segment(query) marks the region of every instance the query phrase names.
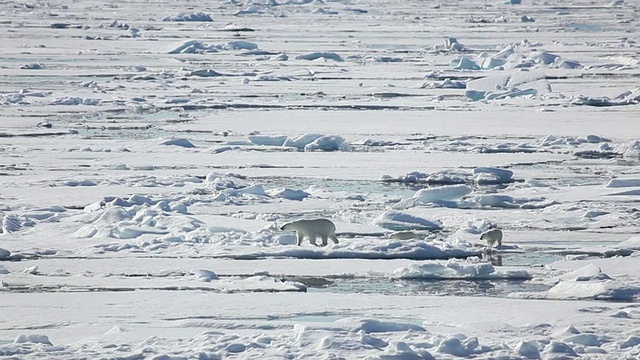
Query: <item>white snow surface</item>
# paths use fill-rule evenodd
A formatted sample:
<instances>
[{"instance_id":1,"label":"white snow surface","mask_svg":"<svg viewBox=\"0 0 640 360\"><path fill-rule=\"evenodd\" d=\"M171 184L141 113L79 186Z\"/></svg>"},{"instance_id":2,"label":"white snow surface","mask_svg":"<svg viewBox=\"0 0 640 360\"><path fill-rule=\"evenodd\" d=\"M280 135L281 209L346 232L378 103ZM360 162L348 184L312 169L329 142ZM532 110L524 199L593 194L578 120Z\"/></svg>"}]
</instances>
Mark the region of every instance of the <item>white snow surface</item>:
<instances>
[{"instance_id":1,"label":"white snow surface","mask_svg":"<svg viewBox=\"0 0 640 360\"><path fill-rule=\"evenodd\" d=\"M637 4L630 1L403 1L233 0L214 3L58 1L9 3L0 12L3 57L0 96L0 357L16 359L568 359L635 359L640 357L640 209L640 143L638 121L640 61L637 54ZM283 223L303 218L326 218L335 223L339 244L297 246L296 235L279 230ZM503 230L503 245L488 249L479 235L492 227Z\"/></svg>"}]
</instances>

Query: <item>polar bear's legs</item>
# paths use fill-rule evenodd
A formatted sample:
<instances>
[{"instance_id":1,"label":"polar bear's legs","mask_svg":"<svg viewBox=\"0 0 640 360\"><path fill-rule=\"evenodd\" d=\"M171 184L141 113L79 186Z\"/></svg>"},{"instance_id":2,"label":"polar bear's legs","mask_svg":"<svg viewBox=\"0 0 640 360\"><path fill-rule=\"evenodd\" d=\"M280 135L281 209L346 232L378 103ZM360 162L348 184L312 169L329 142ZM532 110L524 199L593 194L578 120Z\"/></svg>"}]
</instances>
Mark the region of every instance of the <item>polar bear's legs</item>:
<instances>
[{"instance_id":1,"label":"polar bear's legs","mask_svg":"<svg viewBox=\"0 0 640 360\"><path fill-rule=\"evenodd\" d=\"M302 240L303 242L304 234L302 232L298 231L296 232L297 238L297 245L300 246L301 246Z\"/></svg>"},{"instance_id":2,"label":"polar bear's legs","mask_svg":"<svg viewBox=\"0 0 640 360\"><path fill-rule=\"evenodd\" d=\"M336 233L330 233L328 237L335 243L333 244L338 244L339 242L339 241L336 235L334 234ZM326 243L325 244L326 246Z\"/></svg>"},{"instance_id":3,"label":"polar bear's legs","mask_svg":"<svg viewBox=\"0 0 640 360\"><path fill-rule=\"evenodd\" d=\"M316 234L312 233L306 235L309 237L310 244L315 245L313 246L318 246L318 244L316 242Z\"/></svg>"},{"instance_id":4,"label":"polar bear's legs","mask_svg":"<svg viewBox=\"0 0 640 360\"><path fill-rule=\"evenodd\" d=\"M322 242L322 246L327 246L328 244L328 239L331 239L335 245L339 243L339 241L335 234L331 233L332 234L325 234L321 235Z\"/></svg>"}]
</instances>

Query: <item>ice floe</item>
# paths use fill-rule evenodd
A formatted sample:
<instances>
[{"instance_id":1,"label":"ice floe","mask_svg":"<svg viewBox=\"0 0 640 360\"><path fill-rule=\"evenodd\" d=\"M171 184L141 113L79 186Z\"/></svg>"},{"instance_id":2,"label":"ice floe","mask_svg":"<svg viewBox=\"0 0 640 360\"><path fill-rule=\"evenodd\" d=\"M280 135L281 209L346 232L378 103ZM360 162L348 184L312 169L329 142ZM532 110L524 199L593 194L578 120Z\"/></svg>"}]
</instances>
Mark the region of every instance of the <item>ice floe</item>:
<instances>
[{"instance_id":1,"label":"ice floe","mask_svg":"<svg viewBox=\"0 0 640 360\"><path fill-rule=\"evenodd\" d=\"M224 50L234 51L241 50L257 50L259 45L248 41L240 40L225 42L227 43L209 45L197 40L191 40L182 43L178 46L174 47L167 51L168 54L199 54L217 52Z\"/></svg>"},{"instance_id":2,"label":"ice floe","mask_svg":"<svg viewBox=\"0 0 640 360\"><path fill-rule=\"evenodd\" d=\"M345 151L350 149L350 147L345 140L345 139L338 135L331 135L329 136L322 136L305 145L304 148L305 151Z\"/></svg>"},{"instance_id":3,"label":"ice floe","mask_svg":"<svg viewBox=\"0 0 640 360\"><path fill-rule=\"evenodd\" d=\"M314 52L312 53L304 54L296 56L296 59L301 60L316 60L318 59L331 60L339 62L343 62L344 60L341 56L336 53L330 52Z\"/></svg>"},{"instance_id":4,"label":"ice floe","mask_svg":"<svg viewBox=\"0 0 640 360\"><path fill-rule=\"evenodd\" d=\"M637 358L640 341L637 333L640 256L637 165L640 155L636 126L638 56L633 3L618 0L560 6L514 0L454 2L425 2L416 7L400 2L301 0L229 0L207 5L133 1L114 4L27 2L3 7L3 82L0 122L0 215L2 219L0 281L4 310L0 355L15 358L91 358L210 359L229 358L498 359ZM301 217L329 217L336 225L340 243L329 247L296 246L296 236L279 231L278 224ZM487 250L479 234L496 225L505 230L507 245Z\"/></svg>"},{"instance_id":5,"label":"ice floe","mask_svg":"<svg viewBox=\"0 0 640 360\"><path fill-rule=\"evenodd\" d=\"M86 98L76 97L64 97L62 98L56 98L49 103L52 105L90 105L92 106L101 104L101 99Z\"/></svg>"},{"instance_id":6,"label":"ice floe","mask_svg":"<svg viewBox=\"0 0 640 360\"><path fill-rule=\"evenodd\" d=\"M445 185L476 183L480 185L495 184L502 184L514 182L512 170L487 167L477 167L470 171L454 169L449 169L431 173L426 173L415 171L406 173L400 176L394 177L387 175L383 175L380 179L384 182L394 182L418 184ZM458 188L445 188L441 191L446 191L446 189L460 189Z\"/></svg>"},{"instance_id":7,"label":"ice floe","mask_svg":"<svg viewBox=\"0 0 640 360\"><path fill-rule=\"evenodd\" d=\"M474 80L467 82L465 95L471 100L475 101L482 100L497 100L509 98L528 96L529 97L547 93L551 91L551 87L545 79L544 74L537 72L516 72L509 74L494 74L487 77Z\"/></svg>"},{"instance_id":8,"label":"ice floe","mask_svg":"<svg viewBox=\"0 0 640 360\"><path fill-rule=\"evenodd\" d=\"M640 103L640 87L632 90L624 92L620 94L612 99L607 97L596 97L580 96L573 100L571 104L577 105L581 105L599 107L618 106L631 105L635 105Z\"/></svg>"},{"instance_id":9,"label":"ice floe","mask_svg":"<svg viewBox=\"0 0 640 360\"><path fill-rule=\"evenodd\" d=\"M471 197L469 200L481 206L504 208L510 208L533 209L548 207L558 203L554 200L541 197L516 197L508 195L490 194L486 194L484 195L479 195Z\"/></svg>"},{"instance_id":10,"label":"ice floe","mask_svg":"<svg viewBox=\"0 0 640 360\"><path fill-rule=\"evenodd\" d=\"M196 147L192 142L187 139L166 139L168 140L163 140L158 144L163 145L167 145L180 147L187 148L194 148Z\"/></svg>"},{"instance_id":11,"label":"ice floe","mask_svg":"<svg viewBox=\"0 0 640 360\"><path fill-rule=\"evenodd\" d=\"M395 231L412 230L437 230L442 228L442 226L436 222L399 211L392 210L388 210L384 212L375 220L376 224L384 228Z\"/></svg>"},{"instance_id":12,"label":"ice floe","mask_svg":"<svg viewBox=\"0 0 640 360\"><path fill-rule=\"evenodd\" d=\"M210 22L214 19L209 15L203 12L195 12L190 14L182 13L172 16L168 16L162 19L163 21L184 22L188 21L205 22Z\"/></svg>"},{"instance_id":13,"label":"ice floe","mask_svg":"<svg viewBox=\"0 0 640 360\"><path fill-rule=\"evenodd\" d=\"M508 279L517 280L530 279L533 275L525 270L508 270L497 268L489 263L477 262L467 262L460 260L452 259L445 262L424 262L420 264L415 264L408 267L396 269L391 276L392 278L405 279L463 279L467 280L478 279Z\"/></svg>"},{"instance_id":14,"label":"ice floe","mask_svg":"<svg viewBox=\"0 0 640 360\"><path fill-rule=\"evenodd\" d=\"M285 135L249 135L249 139L253 144L267 146L283 146L285 142L289 137Z\"/></svg>"},{"instance_id":15,"label":"ice floe","mask_svg":"<svg viewBox=\"0 0 640 360\"><path fill-rule=\"evenodd\" d=\"M471 193L472 191L471 187L461 184L456 185L448 185L418 190L412 197L400 201L393 206L395 209L404 209L423 204L449 205L453 202L461 200L465 196Z\"/></svg>"},{"instance_id":16,"label":"ice floe","mask_svg":"<svg viewBox=\"0 0 640 360\"><path fill-rule=\"evenodd\" d=\"M635 280L623 275L619 278L608 274L599 266L601 264L615 272L615 267L610 266L614 263L604 261L596 262L587 259L568 261L547 265L552 268L570 269L570 271L566 272L558 277L553 287L546 292L546 297L553 299L589 299L623 301L636 301L640 296L640 284ZM622 262L627 263L636 261L632 258Z\"/></svg>"},{"instance_id":17,"label":"ice floe","mask_svg":"<svg viewBox=\"0 0 640 360\"><path fill-rule=\"evenodd\" d=\"M577 69L583 66L577 61L563 58L556 54L544 51L532 50L528 54L517 51L524 48L526 43L509 45L492 55L485 51L474 57L467 55L462 55L454 58L449 62L450 67L456 70L489 70L496 69L503 70L524 69L546 67L568 69Z\"/></svg>"}]
</instances>

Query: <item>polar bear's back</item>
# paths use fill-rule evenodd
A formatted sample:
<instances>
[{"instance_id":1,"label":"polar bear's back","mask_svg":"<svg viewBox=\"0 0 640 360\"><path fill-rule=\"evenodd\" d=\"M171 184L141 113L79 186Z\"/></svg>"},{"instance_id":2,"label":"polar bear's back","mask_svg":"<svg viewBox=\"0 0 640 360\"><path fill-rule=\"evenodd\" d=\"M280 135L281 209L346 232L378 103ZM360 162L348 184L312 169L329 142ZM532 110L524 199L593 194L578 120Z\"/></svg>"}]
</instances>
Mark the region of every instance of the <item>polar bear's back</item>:
<instances>
[{"instance_id":1,"label":"polar bear's back","mask_svg":"<svg viewBox=\"0 0 640 360\"><path fill-rule=\"evenodd\" d=\"M498 245L502 245L503 233L500 229L496 228L493 228L482 233L480 238L483 240L487 241L488 245L491 246L496 243L498 243Z\"/></svg>"},{"instance_id":2,"label":"polar bear's back","mask_svg":"<svg viewBox=\"0 0 640 360\"><path fill-rule=\"evenodd\" d=\"M290 222L284 225L283 229L295 230L304 232L304 233L327 234L334 234L336 229L335 224L331 221L327 219L323 218L317 218L315 219L302 219Z\"/></svg>"}]
</instances>

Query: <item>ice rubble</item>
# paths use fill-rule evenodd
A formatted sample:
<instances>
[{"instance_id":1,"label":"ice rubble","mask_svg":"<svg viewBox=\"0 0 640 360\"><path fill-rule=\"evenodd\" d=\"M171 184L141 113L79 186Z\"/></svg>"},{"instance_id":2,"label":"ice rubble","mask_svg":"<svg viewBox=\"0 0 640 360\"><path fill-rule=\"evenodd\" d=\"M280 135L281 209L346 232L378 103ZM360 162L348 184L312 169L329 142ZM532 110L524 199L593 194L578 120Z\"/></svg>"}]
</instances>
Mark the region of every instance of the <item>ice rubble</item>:
<instances>
[{"instance_id":1,"label":"ice rubble","mask_svg":"<svg viewBox=\"0 0 640 360\"><path fill-rule=\"evenodd\" d=\"M491 263L466 261L455 259L451 259L445 262L428 261L397 269L392 273L391 278L398 279L477 279L501 279L520 280L531 279L532 275L527 270L505 270L501 268L495 268Z\"/></svg>"},{"instance_id":2,"label":"ice rubble","mask_svg":"<svg viewBox=\"0 0 640 360\"><path fill-rule=\"evenodd\" d=\"M519 72L500 74L493 74L487 77L473 80L467 82L465 96L473 101L486 100L498 100L502 99L526 96L533 96L552 92L549 83L545 80L545 76L542 72L532 71L526 72Z\"/></svg>"},{"instance_id":3,"label":"ice rubble","mask_svg":"<svg viewBox=\"0 0 640 360\"><path fill-rule=\"evenodd\" d=\"M472 191L471 187L461 184L455 185L448 185L418 190L412 197L400 201L394 205L394 209L405 209L416 206L420 204L434 204L446 206L448 205L455 206L455 202L460 200L465 196L471 193Z\"/></svg>"},{"instance_id":4,"label":"ice rubble","mask_svg":"<svg viewBox=\"0 0 640 360\"><path fill-rule=\"evenodd\" d=\"M14 214L4 214L2 221L2 227L1 229L3 234L11 233L17 231L25 225L24 223L26 219L24 219Z\"/></svg>"},{"instance_id":5,"label":"ice rubble","mask_svg":"<svg viewBox=\"0 0 640 360\"><path fill-rule=\"evenodd\" d=\"M198 279L202 281L209 282L213 280L217 280L219 278L217 274L214 272L210 270L206 269L195 269L197 270L192 270L191 273Z\"/></svg>"},{"instance_id":6,"label":"ice rubble","mask_svg":"<svg viewBox=\"0 0 640 360\"><path fill-rule=\"evenodd\" d=\"M173 16L168 16L162 19L163 21L182 22L190 21L205 22L209 22L213 21L211 16L203 12L197 12L189 14L181 13Z\"/></svg>"},{"instance_id":7,"label":"ice rubble","mask_svg":"<svg viewBox=\"0 0 640 360\"><path fill-rule=\"evenodd\" d=\"M258 50L258 45L254 43L242 40L231 41L226 43L209 45L197 40L190 40L173 47L166 52L169 54L198 54L214 52L218 52L224 50Z\"/></svg>"},{"instance_id":8,"label":"ice rubble","mask_svg":"<svg viewBox=\"0 0 640 360\"><path fill-rule=\"evenodd\" d=\"M451 37L445 37L443 44L433 46L434 52L446 52L444 53L453 52L464 52L468 50L465 46L458 42L457 38Z\"/></svg>"},{"instance_id":9,"label":"ice rubble","mask_svg":"<svg viewBox=\"0 0 640 360\"><path fill-rule=\"evenodd\" d=\"M560 281L547 292L547 297L553 299L587 299L606 300L629 301L637 301L640 297L640 284L634 281L632 282L614 279L602 271L598 266L591 264L587 265L565 274L559 278Z\"/></svg>"},{"instance_id":10,"label":"ice rubble","mask_svg":"<svg viewBox=\"0 0 640 360\"><path fill-rule=\"evenodd\" d=\"M620 248L629 248L635 250L639 250L640 252L640 235L639 235L631 237L627 240L621 242L618 246Z\"/></svg>"},{"instance_id":11,"label":"ice rubble","mask_svg":"<svg viewBox=\"0 0 640 360\"><path fill-rule=\"evenodd\" d=\"M48 336L40 334L31 334L29 335L20 335L15 339L13 343L16 344L30 343L48 345L53 345L49 339Z\"/></svg>"},{"instance_id":12,"label":"ice rubble","mask_svg":"<svg viewBox=\"0 0 640 360\"><path fill-rule=\"evenodd\" d=\"M544 208L557 204L557 201L543 197L530 197L516 196L504 194L495 194L491 193L487 194L472 195L473 190L469 185L461 184L455 184L453 185L446 185L418 190L412 197L402 199L393 205L393 208L397 210L406 209L421 205L440 206L444 207L474 209L491 208L535 209Z\"/></svg>"},{"instance_id":13,"label":"ice rubble","mask_svg":"<svg viewBox=\"0 0 640 360\"><path fill-rule=\"evenodd\" d=\"M419 184L444 185L475 183L482 185L511 183L515 181L511 170L489 167L475 167L472 171L447 169L429 174L415 171L407 173L403 175L395 177L388 175L382 175L381 181L386 182L416 183ZM458 188L450 188L455 190ZM460 196L453 196L457 198Z\"/></svg>"},{"instance_id":14,"label":"ice rubble","mask_svg":"<svg viewBox=\"0 0 640 360\"><path fill-rule=\"evenodd\" d=\"M437 230L443 228L439 223L403 212L392 210L387 210L380 215L375 221L376 224L386 229L395 231L410 230Z\"/></svg>"},{"instance_id":15,"label":"ice rubble","mask_svg":"<svg viewBox=\"0 0 640 360\"><path fill-rule=\"evenodd\" d=\"M345 151L350 149L349 145L346 142L341 136L335 135L329 136L322 136L316 139L310 143L304 146L304 151Z\"/></svg>"},{"instance_id":16,"label":"ice rubble","mask_svg":"<svg viewBox=\"0 0 640 360\"><path fill-rule=\"evenodd\" d=\"M469 201L483 207L513 208L528 209L536 209L548 207L557 203L556 201L544 198L545 197L516 197L507 195L491 194L472 196Z\"/></svg>"},{"instance_id":17,"label":"ice rubble","mask_svg":"<svg viewBox=\"0 0 640 360\"><path fill-rule=\"evenodd\" d=\"M335 53L331 52L311 52L313 53L304 54L296 56L296 59L301 60L316 60L318 59L331 60L339 62L343 62L344 60L341 56Z\"/></svg>"},{"instance_id":18,"label":"ice rubble","mask_svg":"<svg viewBox=\"0 0 640 360\"><path fill-rule=\"evenodd\" d=\"M624 92L620 94L612 99L605 97L595 97L579 96L570 103L575 105L579 105L599 107L616 106L633 105L640 104L640 87L632 90Z\"/></svg>"},{"instance_id":19,"label":"ice rubble","mask_svg":"<svg viewBox=\"0 0 640 360\"><path fill-rule=\"evenodd\" d=\"M62 98L57 98L53 100L48 104L53 105L91 105L91 106L95 105L99 105L102 101L99 99L88 98L74 97L60 97Z\"/></svg>"},{"instance_id":20,"label":"ice rubble","mask_svg":"<svg viewBox=\"0 0 640 360\"><path fill-rule=\"evenodd\" d=\"M640 187L640 178L613 178L609 180L609 182L604 187L611 188L634 187Z\"/></svg>"},{"instance_id":21,"label":"ice rubble","mask_svg":"<svg viewBox=\"0 0 640 360\"><path fill-rule=\"evenodd\" d=\"M171 139L163 140L158 144L161 145L174 146L186 148L194 148L196 147L192 142L187 139L182 138L179 138L175 139Z\"/></svg>"},{"instance_id":22,"label":"ice rubble","mask_svg":"<svg viewBox=\"0 0 640 360\"><path fill-rule=\"evenodd\" d=\"M256 4L253 4L241 10L239 10L233 13L236 16L248 15L253 14L261 14L262 12Z\"/></svg>"},{"instance_id":23,"label":"ice rubble","mask_svg":"<svg viewBox=\"0 0 640 360\"><path fill-rule=\"evenodd\" d=\"M621 154L625 157L635 159L640 159L640 140L634 140L624 143L623 143L616 147L617 152Z\"/></svg>"},{"instance_id":24,"label":"ice rubble","mask_svg":"<svg viewBox=\"0 0 640 360\"><path fill-rule=\"evenodd\" d=\"M64 213L67 209L54 207L30 211L22 211L18 214L16 213L4 213L0 212L0 216L2 216L1 230L0 234L11 234L34 226L38 223L58 222L62 218L61 213ZM13 260L14 255L10 256Z\"/></svg>"},{"instance_id":25,"label":"ice rubble","mask_svg":"<svg viewBox=\"0 0 640 360\"><path fill-rule=\"evenodd\" d=\"M447 78L438 83L424 83L421 87L421 88L444 89L465 89L467 85L466 86L466 82L462 81L451 80L450 78Z\"/></svg>"},{"instance_id":26,"label":"ice rubble","mask_svg":"<svg viewBox=\"0 0 640 360\"><path fill-rule=\"evenodd\" d=\"M293 147L301 150L305 148L309 144L324 136L325 135L314 133L308 133L302 135L295 138L287 138L282 146Z\"/></svg>"},{"instance_id":27,"label":"ice rubble","mask_svg":"<svg viewBox=\"0 0 640 360\"><path fill-rule=\"evenodd\" d=\"M46 68L47 67L43 64L38 62L36 63L30 63L19 66L19 69L33 70L37 70Z\"/></svg>"},{"instance_id":28,"label":"ice rubble","mask_svg":"<svg viewBox=\"0 0 640 360\"><path fill-rule=\"evenodd\" d=\"M535 145L543 147L558 148L564 146L577 146L588 143L592 144L596 144L612 142L608 139L594 134L589 134L582 137L566 136L556 136L550 134L540 138L535 141Z\"/></svg>"},{"instance_id":29,"label":"ice rubble","mask_svg":"<svg viewBox=\"0 0 640 360\"><path fill-rule=\"evenodd\" d=\"M266 190L267 194L272 197L301 201L310 196L308 192L301 190L294 189L288 188L280 188L278 189L274 189Z\"/></svg>"},{"instance_id":30,"label":"ice rubble","mask_svg":"<svg viewBox=\"0 0 640 360\"><path fill-rule=\"evenodd\" d=\"M559 55L543 51L534 50L526 54L516 51L523 46L519 45L510 45L492 55L486 52L482 52L474 57L467 55L458 56L452 59L449 64L452 69L459 70L485 70L498 69L505 70L537 68L543 66L552 68L575 69L583 67L580 63L572 60L564 59Z\"/></svg>"},{"instance_id":31,"label":"ice rubble","mask_svg":"<svg viewBox=\"0 0 640 360\"><path fill-rule=\"evenodd\" d=\"M306 151L347 151L351 149L350 145L346 141L345 139L338 135L326 135L315 133L308 133L293 138L286 136L254 135L249 135L249 141L255 145L270 146L280 146L294 148Z\"/></svg>"}]
</instances>

